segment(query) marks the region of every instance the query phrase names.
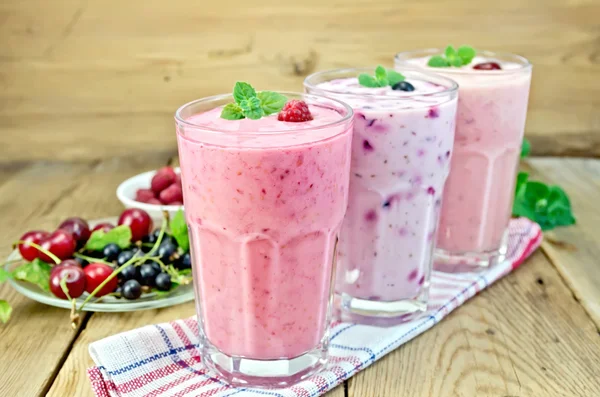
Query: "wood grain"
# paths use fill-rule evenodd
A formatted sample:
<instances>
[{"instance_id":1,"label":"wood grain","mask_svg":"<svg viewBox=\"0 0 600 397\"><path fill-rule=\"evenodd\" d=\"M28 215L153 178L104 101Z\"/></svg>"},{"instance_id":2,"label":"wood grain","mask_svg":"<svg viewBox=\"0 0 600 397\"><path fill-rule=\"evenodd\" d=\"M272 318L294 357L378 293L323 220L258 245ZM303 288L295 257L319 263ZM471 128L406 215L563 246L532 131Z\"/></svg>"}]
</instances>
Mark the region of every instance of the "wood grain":
<instances>
[{"instance_id":1,"label":"wood grain","mask_svg":"<svg viewBox=\"0 0 600 397\"><path fill-rule=\"evenodd\" d=\"M577 225L565 228L559 228L548 234L548 238L543 244L543 250L573 291L575 298L579 300L600 330L600 273L598 261L600 257L600 248L597 244L600 240L600 212L598 208L598 200L600 196L600 162L580 159L568 159L560 160L547 158L529 160L531 177L549 183L560 185L569 194L577 221Z\"/></svg>"},{"instance_id":2,"label":"wood grain","mask_svg":"<svg viewBox=\"0 0 600 397\"><path fill-rule=\"evenodd\" d=\"M102 1L66 0L60 2L5 0L0 7L0 125L0 145L4 151L1 162L36 159L87 160L157 150L176 151L172 116L177 107L195 98L230 91L235 80L248 80L258 88L300 90L303 77L316 70L337 67L391 64L393 55L401 50L466 43L482 48L521 53L535 64L527 133L536 154L565 154L600 155L600 87L597 83L600 70L598 24L599 0L548 0L485 2L434 0L406 3L391 0L330 2L307 0L297 3L265 0L255 3L228 0L198 4L190 0L163 1L159 0Z\"/></svg>"},{"instance_id":3,"label":"wood grain","mask_svg":"<svg viewBox=\"0 0 600 397\"><path fill-rule=\"evenodd\" d=\"M459 308L435 327L388 355L373 367L360 373L349 381L349 397L380 396L434 397L517 396L521 397L594 396L600 394L600 338L593 323L574 299L558 274L542 253L538 252L519 269Z\"/></svg>"}]
</instances>

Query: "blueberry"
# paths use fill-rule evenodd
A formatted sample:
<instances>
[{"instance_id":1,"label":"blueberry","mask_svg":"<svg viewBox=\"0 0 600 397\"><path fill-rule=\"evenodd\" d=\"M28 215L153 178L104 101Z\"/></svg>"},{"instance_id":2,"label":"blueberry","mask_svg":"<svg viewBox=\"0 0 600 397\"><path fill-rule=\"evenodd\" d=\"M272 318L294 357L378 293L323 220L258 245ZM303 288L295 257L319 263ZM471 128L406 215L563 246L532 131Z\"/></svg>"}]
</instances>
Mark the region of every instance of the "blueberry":
<instances>
[{"instance_id":1,"label":"blueberry","mask_svg":"<svg viewBox=\"0 0 600 397\"><path fill-rule=\"evenodd\" d=\"M157 238L157 234L155 234L158 230L154 232L153 232L148 235L143 237L142 239L142 243L149 244L153 244L156 242Z\"/></svg>"},{"instance_id":2,"label":"blueberry","mask_svg":"<svg viewBox=\"0 0 600 397\"><path fill-rule=\"evenodd\" d=\"M88 265L90 263L86 260L78 257L73 258L80 264L82 268Z\"/></svg>"},{"instance_id":3,"label":"blueberry","mask_svg":"<svg viewBox=\"0 0 600 397\"><path fill-rule=\"evenodd\" d=\"M103 249L103 255L106 259L107 261L111 262L117 259L118 255L121 253L121 249L117 244L113 243L108 243Z\"/></svg>"},{"instance_id":4,"label":"blueberry","mask_svg":"<svg viewBox=\"0 0 600 397\"><path fill-rule=\"evenodd\" d=\"M162 243L161 243L158 249L158 255L163 262L166 263L171 263L172 261L172 255L176 252L177 248L172 242L168 240Z\"/></svg>"},{"instance_id":5,"label":"blueberry","mask_svg":"<svg viewBox=\"0 0 600 397\"><path fill-rule=\"evenodd\" d=\"M171 279L171 277L167 274L165 273L161 273L156 276L155 283L157 289L161 291L166 291L170 290L172 284Z\"/></svg>"},{"instance_id":6,"label":"blueberry","mask_svg":"<svg viewBox=\"0 0 600 397\"><path fill-rule=\"evenodd\" d=\"M191 256L189 252L188 252L184 254L175 262L175 267L181 270L186 269L190 269L191 267Z\"/></svg>"},{"instance_id":7,"label":"blueberry","mask_svg":"<svg viewBox=\"0 0 600 397\"><path fill-rule=\"evenodd\" d=\"M118 255L117 259L117 263L120 267L121 266L127 262L131 259L132 259L135 254L135 251L129 250L125 250L127 251L123 251Z\"/></svg>"},{"instance_id":8,"label":"blueberry","mask_svg":"<svg viewBox=\"0 0 600 397\"><path fill-rule=\"evenodd\" d=\"M128 280L123 284L122 289L122 296L129 300L133 300L137 299L141 296L142 290L140 283L136 280Z\"/></svg>"},{"instance_id":9,"label":"blueberry","mask_svg":"<svg viewBox=\"0 0 600 397\"><path fill-rule=\"evenodd\" d=\"M136 269L133 265L128 265L130 266L125 267L118 275L121 280L126 280L135 279L137 274L137 270Z\"/></svg>"},{"instance_id":10,"label":"blueberry","mask_svg":"<svg viewBox=\"0 0 600 397\"><path fill-rule=\"evenodd\" d=\"M155 267L150 264L144 264L140 266L140 274L139 272L140 280L142 285L153 286L154 286L154 282L156 277L158 273Z\"/></svg>"},{"instance_id":11,"label":"blueberry","mask_svg":"<svg viewBox=\"0 0 600 397\"><path fill-rule=\"evenodd\" d=\"M405 81L401 81L401 82L394 84L392 87L393 90L398 90L410 92L415 90L414 86L410 83Z\"/></svg>"}]
</instances>

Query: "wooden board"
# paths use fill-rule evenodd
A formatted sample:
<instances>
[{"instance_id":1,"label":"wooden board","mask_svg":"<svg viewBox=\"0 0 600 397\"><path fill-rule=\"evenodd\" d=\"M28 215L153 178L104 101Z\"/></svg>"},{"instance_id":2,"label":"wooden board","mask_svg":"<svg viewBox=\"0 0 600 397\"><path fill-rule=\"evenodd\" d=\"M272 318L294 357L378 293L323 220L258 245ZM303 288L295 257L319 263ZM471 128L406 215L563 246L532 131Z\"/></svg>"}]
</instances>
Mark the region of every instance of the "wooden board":
<instances>
[{"instance_id":1,"label":"wooden board","mask_svg":"<svg viewBox=\"0 0 600 397\"><path fill-rule=\"evenodd\" d=\"M542 253L538 252L519 269L462 306L433 328L390 354L370 368L349 379L348 397L383 396L471 397L476 396L517 396L538 397L571 396L589 397L600 394L600 338L594 325L584 311L572 297L569 290L555 270Z\"/></svg>"},{"instance_id":2,"label":"wooden board","mask_svg":"<svg viewBox=\"0 0 600 397\"><path fill-rule=\"evenodd\" d=\"M483 48L520 53L530 58L535 65L527 132L536 154L569 154L600 155L600 96L597 29L600 2L596 0L548 0L485 2L435 0L406 3L391 0L330 2L307 0L297 3L268 0L253 4L236 0L198 3L190 0L166 2L160 0L100 1L65 0L60 2L7 0L0 4L0 146L3 150L2 162L36 159L88 160L162 150L176 152L172 114L178 106L196 98L230 91L236 80L248 80L258 88L300 90L304 75L327 68L383 64L391 66L393 54L402 50L467 43Z\"/></svg>"},{"instance_id":3,"label":"wooden board","mask_svg":"<svg viewBox=\"0 0 600 397\"><path fill-rule=\"evenodd\" d=\"M558 160L549 158L528 160L530 166L532 178L559 185L569 194L577 221L577 226L554 229L543 244L543 250L572 290L575 297L587 311L600 330L600 245L600 212L598 208L600 196L600 162L591 160L577 159L570 159Z\"/></svg>"}]
</instances>

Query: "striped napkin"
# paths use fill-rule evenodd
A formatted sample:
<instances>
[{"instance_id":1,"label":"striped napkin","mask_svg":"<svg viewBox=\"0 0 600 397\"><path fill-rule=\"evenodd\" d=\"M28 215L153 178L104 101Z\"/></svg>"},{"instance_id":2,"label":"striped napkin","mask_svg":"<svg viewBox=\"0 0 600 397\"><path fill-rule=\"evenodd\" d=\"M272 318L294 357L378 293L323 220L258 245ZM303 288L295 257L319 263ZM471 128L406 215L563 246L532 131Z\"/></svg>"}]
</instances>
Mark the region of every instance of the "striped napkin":
<instances>
[{"instance_id":1,"label":"striped napkin","mask_svg":"<svg viewBox=\"0 0 600 397\"><path fill-rule=\"evenodd\" d=\"M271 390L233 387L212 375L203 367L197 346L198 340L197 324L195 318L148 326L109 337L91 344L89 350L96 366L87 370L95 394L99 397L117 396L172 397L245 397L256 396L291 397L312 397L322 395L392 351L435 325L453 310L497 280L519 266L541 244L542 234L538 225L524 218L511 220L507 261L482 273L455 275L433 272L432 280L430 308L425 316L405 324L389 328L381 328L345 323L334 323L331 334L330 360L326 370L290 388Z\"/></svg>"}]
</instances>

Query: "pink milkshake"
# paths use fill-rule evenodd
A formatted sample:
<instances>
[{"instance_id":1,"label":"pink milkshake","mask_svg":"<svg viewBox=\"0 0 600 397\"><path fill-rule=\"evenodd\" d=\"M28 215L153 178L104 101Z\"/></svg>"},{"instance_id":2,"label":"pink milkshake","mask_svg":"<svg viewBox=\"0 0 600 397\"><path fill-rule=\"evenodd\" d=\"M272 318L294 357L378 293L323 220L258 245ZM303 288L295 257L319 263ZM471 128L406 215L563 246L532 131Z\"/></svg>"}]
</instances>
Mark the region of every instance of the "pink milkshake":
<instances>
[{"instance_id":1,"label":"pink milkshake","mask_svg":"<svg viewBox=\"0 0 600 397\"><path fill-rule=\"evenodd\" d=\"M293 384L320 369L326 362L333 271L338 235L347 205L352 129L352 110L341 102L311 95L283 93L289 99L301 99L307 103L314 119L302 122L279 121L276 113L259 119L226 120L220 117L224 105L233 102L232 95L205 98L185 105L176 112L177 135L187 218L191 241L196 299L203 358L207 366L232 383L253 386L276 387Z\"/></svg>"},{"instance_id":2,"label":"pink milkshake","mask_svg":"<svg viewBox=\"0 0 600 397\"><path fill-rule=\"evenodd\" d=\"M516 174L525 124L531 75L531 64L525 59L516 55L481 52L468 64L461 67L428 68L427 63L432 55L442 54L442 50L427 50L397 54L396 67L414 66L449 77L458 82L460 90L455 142L450 174L445 188L441 219L437 237L435 269L450 272L473 271L486 268L504 259L506 252L507 227L511 214Z\"/></svg>"},{"instance_id":3,"label":"pink milkshake","mask_svg":"<svg viewBox=\"0 0 600 397\"><path fill-rule=\"evenodd\" d=\"M457 101L457 85L445 78L413 71L401 70L412 90L394 89L390 86L371 88L360 85L357 78L360 73L372 73L372 69L348 69L316 73L304 80L307 92L343 100L354 109L355 115L350 184L349 206L342 228L336 278L336 290L342 319L374 325L392 325L409 320L426 311L433 246L444 185L448 174L454 136Z\"/></svg>"}]
</instances>

